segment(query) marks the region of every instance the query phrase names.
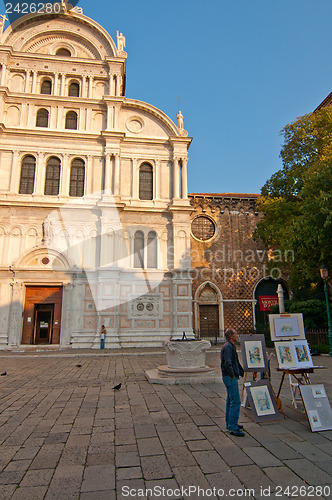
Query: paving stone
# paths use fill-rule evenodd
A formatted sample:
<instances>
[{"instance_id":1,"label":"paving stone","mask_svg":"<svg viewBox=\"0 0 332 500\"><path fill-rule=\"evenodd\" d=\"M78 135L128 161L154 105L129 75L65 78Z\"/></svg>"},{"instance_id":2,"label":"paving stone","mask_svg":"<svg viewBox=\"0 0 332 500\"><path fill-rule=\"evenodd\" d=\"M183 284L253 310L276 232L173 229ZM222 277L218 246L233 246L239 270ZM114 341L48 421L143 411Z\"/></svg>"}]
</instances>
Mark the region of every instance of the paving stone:
<instances>
[{"instance_id":1,"label":"paving stone","mask_svg":"<svg viewBox=\"0 0 332 500\"><path fill-rule=\"evenodd\" d=\"M197 487L205 488L205 489L209 488L209 484L206 478L201 470L198 466L183 466L181 467L174 467L173 472L176 480L178 484L186 488L193 485Z\"/></svg>"},{"instance_id":2,"label":"paving stone","mask_svg":"<svg viewBox=\"0 0 332 500\"><path fill-rule=\"evenodd\" d=\"M92 466L86 467L84 471L83 482L81 488L81 492L90 492L95 491L110 490L115 489L115 470L114 466L108 465L101 465L97 466Z\"/></svg>"},{"instance_id":3,"label":"paving stone","mask_svg":"<svg viewBox=\"0 0 332 500\"><path fill-rule=\"evenodd\" d=\"M114 465L115 461L115 458L114 453L110 452L111 453L88 453L86 461L86 465L88 466L95 465Z\"/></svg>"},{"instance_id":4,"label":"paving stone","mask_svg":"<svg viewBox=\"0 0 332 500\"><path fill-rule=\"evenodd\" d=\"M267 488L272 485L274 491L274 485L272 481L267 477L257 465L249 465L247 466L240 466L233 469L233 471L246 488L255 490L258 486L263 488Z\"/></svg>"},{"instance_id":5,"label":"paving stone","mask_svg":"<svg viewBox=\"0 0 332 500\"><path fill-rule=\"evenodd\" d=\"M192 451L201 451L212 450L213 448L212 444L206 439L203 439L201 440L187 441L186 444L187 445L189 450Z\"/></svg>"},{"instance_id":6,"label":"paving stone","mask_svg":"<svg viewBox=\"0 0 332 500\"><path fill-rule=\"evenodd\" d=\"M136 441L134 430L135 429L131 428L129 429L120 429L115 431L115 444L117 445L134 444Z\"/></svg>"},{"instance_id":7,"label":"paving stone","mask_svg":"<svg viewBox=\"0 0 332 500\"><path fill-rule=\"evenodd\" d=\"M7 471L25 471L30 467L31 461L32 460L12 460L12 461L8 463L8 464L4 470Z\"/></svg>"},{"instance_id":8,"label":"paving stone","mask_svg":"<svg viewBox=\"0 0 332 500\"><path fill-rule=\"evenodd\" d=\"M125 480L130 479L138 479L143 477L143 475L142 470L140 466L135 466L137 467L121 467L116 469L116 475L117 481Z\"/></svg>"},{"instance_id":9,"label":"paving stone","mask_svg":"<svg viewBox=\"0 0 332 500\"><path fill-rule=\"evenodd\" d=\"M118 481L116 490L117 500L129 500L127 499L134 500L141 500L144 498L145 490L145 483L143 479L130 479L122 481Z\"/></svg>"},{"instance_id":10,"label":"paving stone","mask_svg":"<svg viewBox=\"0 0 332 500\"><path fill-rule=\"evenodd\" d=\"M227 464L223 461L219 454L214 450L210 451L203 451L193 452L193 455L196 460L201 468L202 471L207 474L212 473L225 471L229 468Z\"/></svg>"},{"instance_id":11,"label":"paving stone","mask_svg":"<svg viewBox=\"0 0 332 500\"><path fill-rule=\"evenodd\" d=\"M227 471L210 474L205 475L207 480L208 480L209 484L212 488L216 488L216 490L221 490L220 493L224 492L224 495L219 495L220 497L228 495L231 489L236 490L240 490L244 488L243 484L241 482L235 474L229 468Z\"/></svg>"},{"instance_id":12,"label":"paving stone","mask_svg":"<svg viewBox=\"0 0 332 500\"><path fill-rule=\"evenodd\" d=\"M157 433L154 425L152 424L145 424L141 425L134 425L134 429L136 437L137 438L145 438L156 437Z\"/></svg>"},{"instance_id":13,"label":"paving stone","mask_svg":"<svg viewBox=\"0 0 332 500\"><path fill-rule=\"evenodd\" d=\"M275 485L282 486L280 487L285 488L288 486L301 486L307 484L299 478L295 473L288 468L283 466L284 467L273 467L263 468L263 470Z\"/></svg>"},{"instance_id":14,"label":"paving stone","mask_svg":"<svg viewBox=\"0 0 332 500\"><path fill-rule=\"evenodd\" d=\"M175 447L165 447L165 451L168 461L172 467L179 467L185 464L189 466L195 466L196 462L192 454L188 449L187 446L177 446Z\"/></svg>"},{"instance_id":15,"label":"paving stone","mask_svg":"<svg viewBox=\"0 0 332 500\"><path fill-rule=\"evenodd\" d=\"M19 460L30 459L32 460L37 454L40 450L40 447L22 447L16 454L14 458L14 460Z\"/></svg>"},{"instance_id":16,"label":"paving stone","mask_svg":"<svg viewBox=\"0 0 332 500\"><path fill-rule=\"evenodd\" d=\"M4 468L8 463L15 455L19 450L21 448L17 446L7 446L1 445L0 462L0 468L2 467Z\"/></svg>"},{"instance_id":17,"label":"paving stone","mask_svg":"<svg viewBox=\"0 0 332 500\"><path fill-rule=\"evenodd\" d=\"M264 447L267 448L269 452L280 460L291 459L295 459L300 457L299 453L297 452L292 448L283 442L282 441L279 441L275 442L269 442L264 444Z\"/></svg>"},{"instance_id":18,"label":"paving stone","mask_svg":"<svg viewBox=\"0 0 332 500\"><path fill-rule=\"evenodd\" d=\"M142 439L138 439L137 442L139 453L142 458L142 456L157 455L162 454L164 453L159 439L157 438L144 438Z\"/></svg>"},{"instance_id":19,"label":"paving stone","mask_svg":"<svg viewBox=\"0 0 332 500\"><path fill-rule=\"evenodd\" d=\"M16 489L16 485L12 484L10 485L0 485L0 496L1 500L9 500Z\"/></svg>"},{"instance_id":20,"label":"paving stone","mask_svg":"<svg viewBox=\"0 0 332 500\"><path fill-rule=\"evenodd\" d=\"M171 478L173 474L170 467L168 462L165 456L161 456L143 457L141 459L141 464L143 473L143 477L147 480L153 480Z\"/></svg>"},{"instance_id":21,"label":"paving stone","mask_svg":"<svg viewBox=\"0 0 332 500\"><path fill-rule=\"evenodd\" d=\"M162 498L166 499L169 498L175 498L175 494L180 487L174 478L172 479L165 479L153 480L145 481L146 492L148 493L149 500L154 500ZM172 492L172 497L169 496ZM152 494L149 493L151 489Z\"/></svg>"},{"instance_id":22,"label":"paving stone","mask_svg":"<svg viewBox=\"0 0 332 500\"><path fill-rule=\"evenodd\" d=\"M331 475L320 469L318 466L306 459L298 459L294 460L285 460L284 464L295 472L299 476L310 485L323 485L331 483Z\"/></svg>"},{"instance_id":23,"label":"paving stone","mask_svg":"<svg viewBox=\"0 0 332 500\"><path fill-rule=\"evenodd\" d=\"M200 439L204 439L204 436L194 423L190 424L177 424L177 426L176 426L182 437L185 441L190 440Z\"/></svg>"},{"instance_id":24,"label":"paving stone","mask_svg":"<svg viewBox=\"0 0 332 500\"><path fill-rule=\"evenodd\" d=\"M13 500L43 500L47 491L47 486L35 486L33 487L21 487L17 489L16 490L11 498Z\"/></svg>"},{"instance_id":25,"label":"paving stone","mask_svg":"<svg viewBox=\"0 0 332 500\"><path fill-rule=\"evenodd\" d=\"M159 431L158 434L160 440L163 447L168 446L166 447L175 446L180 446L185 444L185 442L182 437L180 433L176 431L174 432L163 432Z\"/></svg>"},{"instance_id":26,"label":"paving stone","mask_svg":"<svg viewBox=\"0 0 332 500\"><path fill-rule=\"evenodd\" d=\"M116 500L116 494L115 490L106 490L104 491L99 491L98 494L98 499L96 499L96 492L92 492L82 493L80 495L80 500Z\"/></svg>"},{"instance_id":27,"label":"paving stone","mask_svg":"<svg viewBox=\"0 0 332 500\"><path fill-rule=\"evenodd\" d=\"M21 471L9 471L5 472L5 471L0 472L0 485L11 484L19 484L25 474L25 471L19 470Z\"/></svg>"},{"instance_id":28,"label":"paving stone","mask_svg":"<svg viewBox=\"0 0 332 500\"><path fill-rule=\"evenodd\" d=\"M193 421L193 420L189 414L185 412L180 412L178 413L174 413L170 416L172 416L172 419L175 424L182 423L192 423Z\"/></svg>"},{"instance_id":29,"label":"paving stone","mask_svg":"<svg viewBox=\"0 0 332 500\"><path fill-rule=\"evenodd\" d=\"M300 458L302 458L301 455L307 459L311 460L312 462L316 462L329 461L332 457L324 452L320 449L311 443L303 442L296 442L294 443L290 443L290 446L300 454ZM331 446L332 449L332 443Z\"/></svg>"},{"instance_id":30,"label":"paving stone","mask_svg":"<svg viewBox=\"0 0 332 500\"><path fill-rule=\"evenodd\" d=\"M260 467L273 467L282 466L283 464L275 457L268 451L262 447L242 447L243 451Z\"/></svg>"},{"instance_id":31,"label":"paving stone","mask_svg":"<svg viewBox=\"0 0 332 500\"><path fill-rule=\"evenodd\" d=\"M54 473L54 469L44 469L40 470L31 470L27 471L27 472L20 484L20 487L28 487L43 486L47 486L50 482Z\"/></svg>"},{"instance_id":32,"label":"paving stone","mask_svg":"<svg viewBox=\"0 0 332 500\"><path fill-rule=\"evenodd\" d=\"M128 467L139 466L140 464L140 460L139 456L137 452L129 452L127 453L117 453L116 458L116 466L119 467Z\"/></svg>"}]
</instances>

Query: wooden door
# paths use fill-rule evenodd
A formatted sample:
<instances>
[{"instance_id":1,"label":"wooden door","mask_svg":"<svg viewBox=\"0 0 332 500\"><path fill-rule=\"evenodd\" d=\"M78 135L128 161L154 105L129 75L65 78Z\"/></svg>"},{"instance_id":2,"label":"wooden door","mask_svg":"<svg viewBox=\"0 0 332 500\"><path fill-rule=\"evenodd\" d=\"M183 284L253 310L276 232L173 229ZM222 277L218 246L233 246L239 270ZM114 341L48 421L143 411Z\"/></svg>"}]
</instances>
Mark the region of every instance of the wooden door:
<instances>
[{"instance_id":1,"label":"wooden door","mask_svg":"<svg viewBox=\"0 0 332 500\"><path fill-rule=\"evenodd\" d=\"M26 291L23 324L22 339L21 344L41 344L45 343L56 344L60 343L61 314L62 304L62 287L50 286L49 287L27 286ZM46 342L45 334L48 337ZM46 328L46 322L48 325Z\"/></svg>"},{"instance_id":2,"label":"wooden door","mask_svg":"<svg viewBox=\"0 0 332 500\"><path fill-rule=\"evenodd\" d=\"M200 337L214 337L219 336L219 314L218 305L199 305L200 323Z\"/></svg>"}]
</instances>

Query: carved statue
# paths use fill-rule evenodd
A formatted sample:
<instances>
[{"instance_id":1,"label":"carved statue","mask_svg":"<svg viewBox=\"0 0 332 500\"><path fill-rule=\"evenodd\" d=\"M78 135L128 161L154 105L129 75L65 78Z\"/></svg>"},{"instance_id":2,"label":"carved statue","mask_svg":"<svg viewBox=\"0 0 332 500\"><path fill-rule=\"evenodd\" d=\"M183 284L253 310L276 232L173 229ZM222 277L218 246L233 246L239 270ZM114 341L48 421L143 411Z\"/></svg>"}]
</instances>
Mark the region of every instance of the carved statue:
<instances>
[{"instance_id":1,"label":"carved statue","mask_svg":"<svg viewBox=\"0 0 332 500\"><path fill-rule=\"evenodd\" d=\"M61 0L61 6L63 11L66 12L67 12L68 8L67 4L67 0Z\"/></svg>"},{"instance_id":2,"label":"carved statue","mask_svg":"<svg viewBox=\"0 0 332 500\"><path fill-rule=\"evenodd\" d=\"M3 33L5 25L5 21L8 20L5 15L0 15L0 36Z\"/></svg>"},{"instance_id":3,"label":"carved statue","mask_svg":"<svg viewBox=\"0 0 332 500\"><path fill-rule=\"evenodd\" d=\"M181 130L185 129L184 128L183 116L181 111L179 110L178 114L176 116L178 123L178 128Z\"/></svg>"},{"instance_id":4,"label":"carved statue","mask_svg":"<svg viewBox=\"0 0 332 500\"><path fill-rule=\"evenodd\" d=\"M122 52L126 46L126 40L125 36L121 33L119 34L118 30L117 32L117 45L118 51Z\"/></svg>"}]
</instances>

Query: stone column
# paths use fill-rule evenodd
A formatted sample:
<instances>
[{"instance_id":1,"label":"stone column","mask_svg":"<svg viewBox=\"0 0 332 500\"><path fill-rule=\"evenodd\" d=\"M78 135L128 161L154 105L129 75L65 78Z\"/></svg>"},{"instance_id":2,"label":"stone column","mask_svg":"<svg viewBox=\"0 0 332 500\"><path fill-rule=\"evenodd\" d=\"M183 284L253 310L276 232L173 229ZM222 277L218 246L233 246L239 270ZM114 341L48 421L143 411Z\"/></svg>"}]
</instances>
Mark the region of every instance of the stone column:
<instances>
[{"instance_id":1,"label":"stone column","mask_svg":"<svg viewBox=\"0 0 332 500\"><path fill-rule=\"evenodd\" d=\"M87 168L86 166L87 173L86 171L87 184L85 190L85 194L88 194L93 193L93 157L92 155L88 155L87 158Z\"/></svg>"},{"instance_id":2,"label":"stone column","mask_svg":"<svg viewBox=\"0 0 332 500\"><path fill-rule=\"evenodd\" d=\"M65 88L65 73L61 73L61 77L60 92L60 96L64 96Z\"/></svg>"},{"instance_id":3,"label":"stone column","mask_svg":"<svg viewBox=\"0 0 332 500\"><path fill-rule=\"evenodd\" d=\"M19 151L17 150L13 150L12 153L11 177L10 182L10 192L13 193L18 193L19 189L20 179L20 165L18 159L19 155Z\"/></svg>"},{"instance_id":4,"label":"stone column","mask_svg":"<svg viewBox=\"0 0 332 500\"><path fill-rule=\"evenodd\" d=\"M8 346L19 346L21 339L22 324L23 314L23 296L22 298L23 290L23 283L15 281L11 284L12 290L11 299L9 327L8 342Z\"/></svg>"},{"instance_id":5,"label":"stone column","mask_svg":"<svg viewBox=\"0 0 332 500\"><path fill-rule=\"evenodd\" d=\"M105 176L104 189L105 193L103 194L112 195L112 154L106 152L105 157Z\"/></svg>"},{"instance_id":6,"label":"stone column","mask_svg":"<svg viewBox=\"0 0 332 500\"><path fill-rule=\"evenodd\" d=\"M173 159L173 199L179 199L180 197L180 178L179 159L175 156Z\"/></svg>"},{"instance_id":7,"label":"stone column","mask_svg":"<svg viewBox=\"0 0 332 500\"><path fill-rule=\"evenodd\" d=\"M37 73L34 69L32 72L32 86L31 93L35 94L36 92L37 77Z\"/></svg>"},{"instance_id":8,"label":"stone column","mask_svg":"<svg viewBox=\"0 0 332 500\"><path fill-rule=\"evenodd\" d=\"M25 84L24 91L25 93L29 93L29 85L30 75L30 71L26 71L25 74Z\"/></svg>"},{"instance_id":9,"label":"stone column","mask_svg":"<svg viewBox=\"0 0 332 500\"><path fill-rule=\"evenodd\" d=\"M114 194L115 196L119 196L120 178L120 157L119 153L115 153L114 156L114 163L115 161L114 168Z\"/></svg>"},{"instance_id":10,"label":"stone column","mask_svg":"<svg viewBox=\"0 0 332 500\"><path fill-rule=\"evenodd\" d=\"M70 283L66 283L68 284L64 284L63 290L62 313L61 327L60 338L60 345L63 347L70 346L71 337L72 331L73 316L73 312L72 308L74 284Z\"/></svg>"},{"instance_id":11,"label":"stone column","mask_svg":"<svg viewBox=\"0 0 332 500\"><path fill-rule=\"evenodd\" d=\"M182 160L181 181L182 184L181 189L181 194L183 199L187 199L188 197L187 178L187 164L188 160L187 158L183 158Z\"/></svg>"},{"instance_id":12,"label":"stone column","mask_svg":"<svg viewBox=\"0 0 332 500\"><path fill-rule=\"evenodd\" d=\"M46 167L44 164L44 153L42 152L38 152L37 155L36 167L35 182L35 186L34 193L32 194L39 195L43 195L44 191L45 181Z\"/></svg>"},{"instance_id":13,"label":"stone column","mask_svg":"<svg viewBox=\"0 0 332 500\"><path fill-rule=\"evenodd\" d=\"M155 199L158 200L160 199L160 187L161 169L161 162L158 158L155 163Z\"/></svg>"},{"instance_id":14,"label":"stone column","mask_svg":"<svg viewBox=\"0 0 332 500\"><path fill-rule=\"evenodd\" d=\"M92 94L93 81L93 77L91 76L89 76L88 79L88 96L87 96L89 99L93 97Z\"/></svg>"},{"instance_id":15,"label":"stone column","mask_svg":"<svg viewBox=\"0 0 332 500\"><path fill-rule=\"evenodd\" d=\"M2 63L1 70L1 80L0 85L2 86L6 86L6 72L7 68L5 63Z\"/></svg>"},{"instance_id":16,"label":"stone column","mask_svg":"<svg viewBox=\"0 0 332 500\"><path fill-rule=\"evenodd\" d=\"M61 172L60 181L60 196L68 196L69 194L70 171L69 159L68 154L64 154L62 158Z\"/></svg>"},{"instance_id":17,"label":"stone column","mask_svg":"<svg viewBox=\"0 0 332 500\"><path fill-rule=\"evenodd\" d=\"M137 166L138 160L137 158L132 158L132 189L131 194L132 192L132 198L138 199L139 194L138 189L138 170Z\"/></svg>"},{"instance_id":18,"label":"stone column","mask_svg":"<svg viewBox=\"0 0 332 500\"><path fill-rule=\"evenodd\" d=\"M112 130L114 127L114 107L112 106L108 103L107 106L107 128L108 130Z\"/></svg>"}]
</instances>

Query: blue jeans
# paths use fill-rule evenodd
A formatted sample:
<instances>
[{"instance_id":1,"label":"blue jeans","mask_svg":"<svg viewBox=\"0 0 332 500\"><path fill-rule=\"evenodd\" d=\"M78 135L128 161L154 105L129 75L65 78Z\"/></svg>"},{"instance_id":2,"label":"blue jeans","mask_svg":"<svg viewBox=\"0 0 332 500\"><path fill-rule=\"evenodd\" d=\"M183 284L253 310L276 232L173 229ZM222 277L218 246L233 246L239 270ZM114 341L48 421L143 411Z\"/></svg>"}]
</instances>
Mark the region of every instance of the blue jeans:
<instances>
[{"instance_id":1,"label":"blue jeans","mask_svg":"<svg viewBox=\"0 0 332 500\"><path fill-rule=\"evenodd\" d=\"M234 431L238 429L238 422L241 402L239 393L238 380L237 378L232 378L229 376L222 376L223 382L227 390L226 413L226 426L229 430Z\"/></svg>"}]
</instances>

